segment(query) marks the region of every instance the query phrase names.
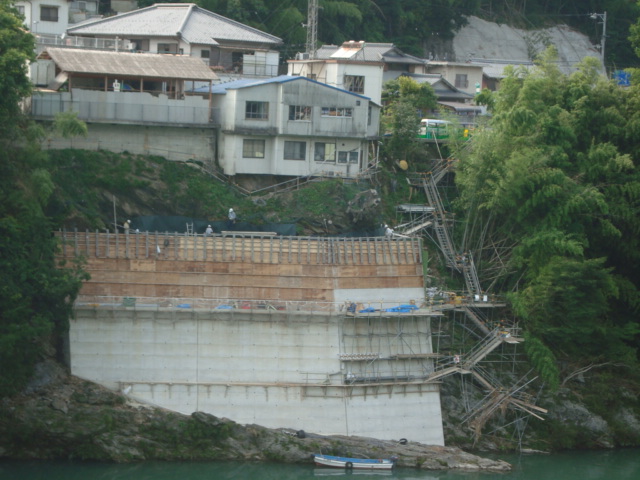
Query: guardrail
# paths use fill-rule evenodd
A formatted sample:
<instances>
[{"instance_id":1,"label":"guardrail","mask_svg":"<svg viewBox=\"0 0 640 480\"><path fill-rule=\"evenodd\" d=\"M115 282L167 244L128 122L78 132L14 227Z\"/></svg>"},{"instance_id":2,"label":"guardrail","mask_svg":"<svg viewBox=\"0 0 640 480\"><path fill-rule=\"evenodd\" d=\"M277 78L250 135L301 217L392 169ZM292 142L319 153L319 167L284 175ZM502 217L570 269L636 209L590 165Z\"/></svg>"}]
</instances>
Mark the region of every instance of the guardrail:
<instances>
[{"instance_id":1,"label":"guardrail","mask_svg":"<svg viewBox=\"0 0 640 480\"><path fill-rule=\"evenodd\" d=\"M214 298L184 298L150 297L104 296L79 295L74 304L76 308L89 308L113 310L120 310L124 309L146 311L162 311L166 310L185 311L228 311L233 310L240 311L251 310L267 312L278 312L285 311L312 314L344 311L347 307L344 303L309 301L252 300L242 299Z\"/></svg>"}]
</instances>

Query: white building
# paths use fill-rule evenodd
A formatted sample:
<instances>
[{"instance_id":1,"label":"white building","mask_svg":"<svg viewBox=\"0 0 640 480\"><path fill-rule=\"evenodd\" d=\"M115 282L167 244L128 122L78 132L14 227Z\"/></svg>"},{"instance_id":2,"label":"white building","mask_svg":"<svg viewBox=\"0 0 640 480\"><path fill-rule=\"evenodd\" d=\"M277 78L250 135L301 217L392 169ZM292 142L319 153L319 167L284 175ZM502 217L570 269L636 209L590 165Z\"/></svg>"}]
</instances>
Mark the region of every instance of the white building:
<instances>
[{"instance_id":1,"label":"white building","mask_svg":"<svg viewBox=\"0 0 640 480\"><path fill-rule=\"evenodd\" d=\"M65 32L69 25L70 9L72 3L78 3L67 0L33 0L29 1L21 0L13 3L17 9L25 18L25 27L36 35L61 35Z\"/></svg>"},{"instance_id":2,"label":"white building","mask_svg":"<svg viewBox=\"0 0 640 480\"><path fill-rule=\"evenodd\" d=\"M367 166L373 152L371 143L378 137L380 106L365 96L332 87L304 77L281 76L265 80L241 80L212 86L213 104L221 113L221 128L219 140L218 161L225 174L263 174L293 176L304 176L318 174L327 174L345 177L353 177Z\"/></svg>"}]
</instances>

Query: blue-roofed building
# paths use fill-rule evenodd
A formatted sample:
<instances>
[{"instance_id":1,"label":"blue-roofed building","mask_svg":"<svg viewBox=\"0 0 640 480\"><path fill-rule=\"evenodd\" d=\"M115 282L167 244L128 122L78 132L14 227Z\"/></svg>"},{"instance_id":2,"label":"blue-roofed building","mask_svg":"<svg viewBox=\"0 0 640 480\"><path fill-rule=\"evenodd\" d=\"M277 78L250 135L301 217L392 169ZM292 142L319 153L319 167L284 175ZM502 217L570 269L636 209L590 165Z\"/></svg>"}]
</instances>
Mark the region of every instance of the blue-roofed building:
<instances>
[{"instance_id":1,"label":"blue-roofed building","mask_svg":"<svg viewBox=\"0 0 640 480\"><path fill-rule=\"evenodd\" d=\"M141 52L175 54L182 54L200 58L219 73L229 72L237 75L272 76L278 75L279 53L276 49L282 45L282 39L209 11L190 3L163 3L94 21L69 28L66 33L71 37L121 40L128 49Z\"/></svg>"},{"instance_id":2,"label":"blue-roofed building","mask_svg":"<svg viewBox=\"0 0 640 480\"><path fill-rule=\"evenodd\" d=\"M218 138L218 163L226 175L249 174L288 176L331 175L343 177L355 177L374 159L380 116L380 106L367 97L321 83L304 77L284 75L268 79L243 79L201 88L195 91L207 96L211 93L213 107L220 112L220 130Z\"/></svg>"}]
</instances>

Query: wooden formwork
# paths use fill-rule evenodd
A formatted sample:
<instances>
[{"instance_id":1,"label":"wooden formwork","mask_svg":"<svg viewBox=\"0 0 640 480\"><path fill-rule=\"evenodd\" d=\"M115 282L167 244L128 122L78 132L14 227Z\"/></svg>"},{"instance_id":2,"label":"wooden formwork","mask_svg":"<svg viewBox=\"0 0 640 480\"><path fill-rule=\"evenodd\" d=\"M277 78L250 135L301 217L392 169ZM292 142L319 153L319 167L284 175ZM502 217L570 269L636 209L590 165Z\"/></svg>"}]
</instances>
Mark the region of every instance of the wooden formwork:
<instances>
[{"instance_id":1,"label":"wooden formwork","mask_svg":"<svg viewBox=\"0 0 640 480\"><path fill-rule=\"evenodd\" d=\"M381 289L421 288L423 284L421 245L419 238L331 238L254 236L246 237L231 235L200 236L156 233L124 234L81 232L58 232L61 243L60 253L62 257L84 257L91 278L83 287L81 295L126 297L222 298L309 301L332 301L334 289Z\"/></svg>"}]
</instances>

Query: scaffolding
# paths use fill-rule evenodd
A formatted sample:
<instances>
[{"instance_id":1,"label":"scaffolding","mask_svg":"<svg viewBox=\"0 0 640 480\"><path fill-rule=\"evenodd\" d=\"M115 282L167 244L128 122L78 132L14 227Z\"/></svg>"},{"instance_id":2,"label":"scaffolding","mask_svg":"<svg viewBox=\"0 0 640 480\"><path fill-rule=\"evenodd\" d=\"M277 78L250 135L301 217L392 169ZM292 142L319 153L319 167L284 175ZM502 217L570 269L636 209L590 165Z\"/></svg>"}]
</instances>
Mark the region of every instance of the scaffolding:
<instances>
[{"instance_id":1,"label":"scaffolding","mask_svg":"<svg viewBox=\"0 0 640 480\"><path fill-rule=\"evenodd\" d=\"M435 359L437 355L432 351L431 314L397 314L380 312L380 314L368 315L357 314L345 315L342 330L342 345L340 357L345 373L345 383L354 384L389 382L419 382L428 383L435 370Z\"/></svg>"},{"instance_id":2,"label":"scaffolding","mask_svg":"<svg viewBox=\"0 0 640 480\"><path fill-rule=\"evenodd\" d=\"M468 251L457 250L454 244L451 231L453 223L452 214L446 211L437 185L452 168L455 163L442 158L434 160L431 172L415 174L408 178L410 187L423 189L428 202L421 211L417 206L397 208L400 212L411 215L410 221L401 225L403 234L409 235L434 233L432 239L438 245L446 266L462 275L467 293L459 297L461 301L448 311L448 316L440 318L433 330L434 347L433 370L429 377L429 381L437 381L454 374L459 374L462 389L466 389L466 382L471 381L485 392L485 397L475 404L465 405L467 414L463 420L473 430L477 442L487 421L497 412L514 411L516 419L513 423L520 447L528 416L540 418L547 410L535 405L536 398L525 392L525 388L535 379L527 380L528 373L511 386L505 386L496 375L490 375L489 371L514 375L518 361L517 345L523 341L517 324L503 317L496 319L500 305L493 301L489 303L487 294L482 290L473 255Z\"/></svg>"}]
</instances>

